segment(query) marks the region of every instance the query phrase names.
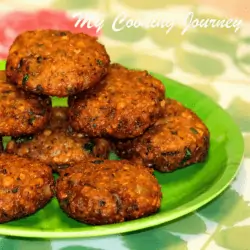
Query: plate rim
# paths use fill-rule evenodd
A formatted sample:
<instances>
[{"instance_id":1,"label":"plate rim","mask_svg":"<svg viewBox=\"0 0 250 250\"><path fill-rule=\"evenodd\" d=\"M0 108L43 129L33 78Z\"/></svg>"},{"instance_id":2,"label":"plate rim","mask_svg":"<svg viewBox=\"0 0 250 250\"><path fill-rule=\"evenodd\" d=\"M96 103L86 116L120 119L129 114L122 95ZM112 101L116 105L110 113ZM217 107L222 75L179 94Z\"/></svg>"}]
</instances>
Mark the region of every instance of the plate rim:
<instances>
[{"instance_id":1,"label":"plate rim","mask_svg":"<svg viewBox=\"0 0 250 250\"><path fill-rule=\"evenodd\" d=\"M28 238L60 239L95 237L111 235L115 235L123 233L134 232L140 230L151 228L155 226L159 226L163 224L180 218L187 215L210 202L222 193L231 183L237 175L244 158L244 151L245 149L243 136L238 126L230 115L217 103L213 99L201 92L187 85L181 83L175 80L154 72L149 73L161 80L164 79L170 81L175 84L180 86L182 88L190 89L198 94L201 98L203 97L214 103L217 108L228 116L231 121L231 124L237 132L234 137L233 141L229 141L233 144L236 139L238 148L237 154L233 162L227 163L225 168L222 174L213 185L191 201L184 204L178 207L174 213L172 210L157 213L153 215L135 220L115 224L96 226L92 226L83 229L79 228L74 228L67 230L59 230L33 229L31 230L24 227L13 227L6 224L0 224L0 234L3 236L12 236ZM5 61L0 61L0 69L4 67ZM185 205L185 209L181 209L183 205ZM206 196L209 192L209 197ZM228 171L230 174L228 177Z\"/></svg>"}]
</instances>

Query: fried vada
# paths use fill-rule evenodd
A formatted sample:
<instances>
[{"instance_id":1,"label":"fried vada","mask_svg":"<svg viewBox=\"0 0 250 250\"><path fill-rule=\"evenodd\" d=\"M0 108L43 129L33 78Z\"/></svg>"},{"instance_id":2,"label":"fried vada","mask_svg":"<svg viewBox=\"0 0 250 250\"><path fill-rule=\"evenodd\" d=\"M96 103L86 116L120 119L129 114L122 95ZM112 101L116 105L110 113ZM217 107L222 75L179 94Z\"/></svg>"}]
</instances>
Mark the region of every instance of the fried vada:
<instances>
[{"instance_id":1,"label":"fried vada","mask_svg":"<svg viewBox=\"0 0 250 250\"><path fill-rule=\"evenodd\" d=\"M208 154L210 134L208 129L202 120L192 111L184 106L179 102L168 98L166 101L165 115L160 119L141 136L131 140L118 140L114 141L115 149L116 152L120 157L145 166L151 167L161 172L171 172L177 169L196 163L205 161Z\"/></svg>"},{"instance_id":2,"label":"fried vada","mask_svg":"<svg viewBox=\"0 0 250 250\"><path fill-rule=\"evenodd\" d=\"M56 184L56 193L61 209L72 218L84 223L95 225L101 225L121 222L145 217L155 213L159 210L162 197L161 188L151 169L139 165L135 165L125 160L117 161L95 159L95 160L79 163L65 170L63 170Z\"/></svg>"}]
</instances>

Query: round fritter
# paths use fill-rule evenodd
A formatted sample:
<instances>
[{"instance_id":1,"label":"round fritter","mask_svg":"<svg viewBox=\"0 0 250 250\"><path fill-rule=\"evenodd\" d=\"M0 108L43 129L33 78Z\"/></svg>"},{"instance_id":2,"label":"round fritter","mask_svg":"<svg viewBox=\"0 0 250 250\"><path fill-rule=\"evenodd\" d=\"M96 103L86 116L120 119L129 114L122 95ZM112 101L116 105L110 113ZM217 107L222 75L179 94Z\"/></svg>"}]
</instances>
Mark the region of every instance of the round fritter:
<instances>
[{"instance_id":1,"label":"round fritter","mask_svg":"<svg viewBox=\"0 0 250 250\"><path fill-rule=\"evenodd\" d=\"M110 150L110 145L107 140L100 138L91 139L79 133L74 132L69 125L67 116L68 108L64 107L54 107L52 110L51 118L45 130L33 136L14 138L7 144L6 150L7 152L21 156L39 160L44 163L50 165L55 172L57 172L66 167L80 161L94 157L108 158Z\"/></svg>"},{"instance_id":2,"label":"round fritter","mask_svg":"<svg viewBox=\"0 0 250 250\"><path fill-rule=\"evenodd\" d=\"M96 88L91 89L73 98L69 99L70 110L69 114L72 127L76 130L87 134L91 136L111 136L117 138L132 138L141 135L148 127L156 122L162 114L165 104L165 89L163 84L145 71L130 70L118 64L112 64L107 75Z\"/></svg>"},{"instance_id":3,"label":"round fritter","mask_svg":"<svg viewBox=\"0 0 250 250\"><path fill-rule=\"evenodd\" d=\"M33 94L29 94L17 88L6 81L5 71L0 71L0 131L0 135L9 136L16 136L32 134L37 132L43 129L48 121L50 116L51 106L51 98L44 96L38 96Z\"/></svg>"},{"instance_id":4,"label":"round fritter","mask_svg":"<svg viewBox=\"0 0 250 250\"><path fill-rule=\"evenodd\" d=\"M181 103L171 99L166 99L166 109L164 117L159 120L141 136L132 140L118 140L114 142L117 154L122 158L128 159L133 162L157 169L162 172L170 172L182 167L184 167L195 163L202 162L205 160L208 153L210 136L208 128L205 125L197 115L189 109L184 107Z\"/></svg>"},{"instance_id":5,"label":"round fritter","mask_svg":"<svg viewBox=\"0 0 250 250\"><path fill-rule=\"evenodd\" d=\"M28 31L24 32L17 37L11 47L8 55L6 69L8 79L12 82L17 84L21 88L36 93L60 97L72 95L78 93L95 85L106 75L110 60L104 46L98 42L96 37L92 37L83 33L72 33L68 31L52 30L38 30L34 31Z\"/></svg>"},{"instance_id":6,"label":"round fritter","mask_svg":"<svg viewBox=\"0 0 250 250\"><path fill-rule=\"evenodd\" d=\"M0 154L0 223L2 223L21 218L35 213L38 209L42 208L50 201L54 194L55 189L53 176L50 168L42 163L8 154Z\"/></svg>"},{"instance_id":7,"label":"round fritter","mask_svg":"<svg viewBox=\"0 0 250 250\"><path fill-rule=\"evenodd\" d=\"M92 161L78 163L78 164L63 171L60 177L57 181L56 191L60 206L69 216L84 223L96 225L117 223L144 217L157 212L160 207L162 195L161 188L151 170L142 166L133 164L125 160L120 161L102 160L97 159Z\"/></svg>"}]
</instances>

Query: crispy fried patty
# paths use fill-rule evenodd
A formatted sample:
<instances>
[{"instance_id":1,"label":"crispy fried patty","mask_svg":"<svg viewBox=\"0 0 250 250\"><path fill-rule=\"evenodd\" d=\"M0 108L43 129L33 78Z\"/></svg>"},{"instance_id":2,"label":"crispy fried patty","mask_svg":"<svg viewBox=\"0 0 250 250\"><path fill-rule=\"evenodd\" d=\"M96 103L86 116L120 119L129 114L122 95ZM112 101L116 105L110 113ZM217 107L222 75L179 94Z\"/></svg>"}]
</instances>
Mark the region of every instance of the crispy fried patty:
<instances>
[{"instance_id":1,"label":"crispy fried patty","mask_svg":"<svg viewBox=\"0 0 250 250\"><path fill-rule=\"evenodd\" d=\"M122 158L128 159L139 164L154 168L162 172L170 172L182 167L184 167L195 163L202 162L205 160L208 153L209 145L209 132L206 126L196 114L175 100L167 99L166 102L167 103L164 117L157 121L155 125L151 127L141 136L132 140L122 140L114 142L116 149L116 153Z\"/></svg>"},{"instance_id":2,"label":"crispy fried patty","mask_svg":"<svg viewBox=\"0 0 250 250\"><path fill-rule=\"evenodd\" d=\"M7 145L6 150L9 153L13 153L17 155L39 160L42 162L51 166L55 172L57 172L66 167L80 161L94 157L108 158L110 150L110 146L107 140L100 138L91 139L79 133L74 132L70 126L69 127L67 112L69 108L63 107L54 107L52 110L52 114L49 123L44 131L31 137L21 137L12 139Z\"/></svg>"},{"instance_id":3,"label":"crispy fried patty","mask_svg":"<svg viewBox=\"0 0 250 250\"><path fill-rule=\"evenodd\" d=\"M98 42L96 38L83 33L72 33L68 31L52 30L38 30L34 31L28 31L24 32L17 37L11 47L9 53L7 60L6 70L8 78L11 82L16 83L19 87L32 92L42 94L61 97L75 94L95 85L106 75L110 60L104 46Z\"/></svg>"},{"instance_id":4,"label":"crispy fried patty","mask_svg":"<svg viewBox=\"0 0 250 250\"><path fill-rule=\"evenodd\" d=\"M35 133L43 129L48 121L50 116L51 106L51 98L44 96L38 96L33 94L29 94L17 88L6 81L5 71L0 71L0 135L11 136L17 136L31 134Z\"/></svg>"},{"instance_id":5,"label":"crispy fried patty","mask_svg":"<svg viewBox=\"0 0 250 250\"><path fill-rule=\"evenodd\" d=\"M144 217L157 212L160 206L162 197L161 188L151 170L139 165L134 165L125 160L119 161L103 160L96 159L96 160L80 163L63 171L60 177L57 181L57 196L60 206L70 217L82 222L95 225L116 223L139 218Z\"/></svg>"},{"instance_id":6,"label":"crispy fried patty","mask_svg":"<svg viewBox=\"0 0 250 250\"><path fill-rule=\"evenodd\" d=\"M53 196L54 190L54 181L51 169L47 166L41 163L14 155L6 154L0 154L0 223L2 223L17 219L33 214L39 209L44 207L50 200Z\"/></svg>"},{"instance_id":7,"label":"crispy fried patty","mask_svg":"<svg viewBox=\"0 0 250 250\"><path fill-rule=\"evenodd\" d=\"M165 89L162 83L158 80L150 75L145 71L130 70L118 64L111 64L108 74L105 78L97 87L84 92L74 98L69 99L70 110L69 114L72 127L76 130L87 134L91 136L111 136L117 138L132 138L141 135L148 127L156 122L162 114L164 110L165 102L164 97L165 93Z\"/></svg>"}]
</instances>

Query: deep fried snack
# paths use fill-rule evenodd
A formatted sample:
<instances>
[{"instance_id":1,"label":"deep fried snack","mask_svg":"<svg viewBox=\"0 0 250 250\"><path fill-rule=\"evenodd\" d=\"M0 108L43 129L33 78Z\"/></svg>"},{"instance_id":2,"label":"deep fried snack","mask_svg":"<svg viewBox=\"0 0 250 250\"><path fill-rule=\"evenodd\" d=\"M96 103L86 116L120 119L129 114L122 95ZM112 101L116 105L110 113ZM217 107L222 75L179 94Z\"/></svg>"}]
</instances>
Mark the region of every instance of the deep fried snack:
<instances>
[{"instance_id":1,"label":"deep fried snack","mask_svg":"<svg viewBox=\"0 0 250 250\"><path fill-rule=\"evenodd\" d=\"M181 103L171 99L167 99L166 111L164 117L157 121L154 126L150 127L142 136L131 140L115 141L114 144L116 149L116 153L122 158L131 160L133 162L154 168L162 172L171 172L177 169L196 163L205 161L209 147L209 140L210 136L208 128L206 126L196 114L189 109L184 107Z\"/></svg>"},{"instance_id":2,"label":"deep fried snack","mask_svg":"<svg viewBox=\"0 0 250 250\"><path fill-rule=\"evenodd\" d=\"M133 164L125 160L117 161L95 159L94 161L82 162L63 171L60 177L57 181L56 189L60 207L71 217L79 221L89 224L98 225L116 223L135 219L148 216L157 212L160 207L162 195L160 186L158 183L151 170L142 166Z\"/></svg>"},{"instance_id":3,"label":"deep fried snack","mask_svg":"<svg viewBox=\"0 0 250 250\"><path fill-rule=\"evenodd\" d=\"M49 120L51 108L51 99L46 96L38 96L33 94L29 94L17 88L6 81L5 71L0 71L0 135L9 136L14 136L27 135L35 133L43 129Z\"/></svg>"},{"instance_id":4,"label":"deep fried snack","mask_svg":"<svg viewBox=\"0 0 250 250\"><path fill-rule=\"evenodd\" d=\"M17 84L21 88L35 93L61 97L75 94L95 85L106 75L110 60L104 46L98 42L96 37L92 37L83 33L72 33L68 31L54 30L37 30L35 31L28 31L24 32L17 37L11 47L8 55L6 69L8 79L12 82Z\"/></svg>"},{"instance_id":5,"label":"deep fried snack","mask_svg":"<svg viewBox=\"0 0 250 250\"><path fill-rule=\"evenodd\" d=\"M38 209L42 208L50 201L54 194L55 188L54 181L51 169L47 166L41 163L14 155L6 154L0 154L0 223L2 223L21 218L35 213Z\"/></svg>"},{"instance_id":6,"label":"deep fried snack","mask_svg":"<svg viewBox=\"0 0 250 250\"><path fill-rule=\"evenodd\" d=\"M141 135L147 128L158 120L164 110L165 102L165 89L163 84L145 71L130 70L118 64L111 64L108 74L97 87L89 90L75 97L70 97L69 102L70 110L69 114L72 127L76 130L87 134L91 136L109 136L117 138L132 138Z\"/></svg>"},{"instance_id":7,"label":"deep fried snack","mask_svg":"<svg viewBox=\"0 0 250 250\"><path fill-rule=\"evenodd\" d=\"M16 154L20 156L27 157L38 160L46 164L51 166L54 171L57 172L77 162L94 157L108 158L110 150L110 145L107 140L100 138L95 138L93 139L86 137L82 134L74 132L69 125L67 116L68 108L64 107L53 107L51 118L45 130L40 133L33 136L14 138L7 144L6 151L9 153Z\"/></svg>"}]
</instances>

